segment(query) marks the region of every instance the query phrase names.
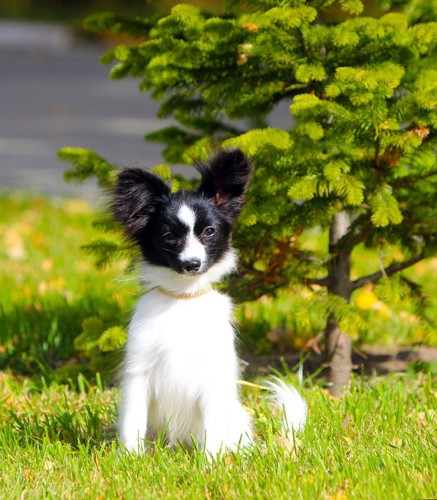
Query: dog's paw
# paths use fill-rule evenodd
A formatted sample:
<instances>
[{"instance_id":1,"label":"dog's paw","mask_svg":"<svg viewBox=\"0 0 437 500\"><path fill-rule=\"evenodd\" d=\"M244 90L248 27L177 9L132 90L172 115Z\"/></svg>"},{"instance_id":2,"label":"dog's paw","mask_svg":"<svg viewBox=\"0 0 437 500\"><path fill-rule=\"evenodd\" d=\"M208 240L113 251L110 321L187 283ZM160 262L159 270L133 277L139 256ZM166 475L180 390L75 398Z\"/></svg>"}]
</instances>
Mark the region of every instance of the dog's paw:
<instances>
[{"instance_id":1,"label":"dog's paw","mask_svg":"<svg viewBox=\"0 0 437 500\"><path fill-rule=\"evenodd\" d=\"M141 455L145 453L146 449L144 442L144 440L134 440L130 441L122 442L118 449L119 454L127 453L130 454Z\"/></svg>"}]
</instances>

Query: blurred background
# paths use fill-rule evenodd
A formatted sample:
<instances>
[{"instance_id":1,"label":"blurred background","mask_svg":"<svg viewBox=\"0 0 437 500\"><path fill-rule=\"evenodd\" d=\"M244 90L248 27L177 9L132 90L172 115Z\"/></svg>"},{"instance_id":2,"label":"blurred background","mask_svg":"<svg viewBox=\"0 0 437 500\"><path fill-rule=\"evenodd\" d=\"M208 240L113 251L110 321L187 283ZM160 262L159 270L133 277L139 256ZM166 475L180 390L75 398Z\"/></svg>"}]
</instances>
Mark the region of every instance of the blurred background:
<instances>
[{"instance_id":1,"label":"blurred background","mask_svg":"<svg viewBox=\"0 0 437 500\"><path fill-rule=\"evenodd\" d=\"M95 202L98 192L92 181L79 186L63 182L63 172L68 165L57 159L57 150L64 146L76 146L92 149L112 162L121 164L139 164L150 166L161 162L159 145L147 144L143 139L145 134L166 124L155 119L157 106L147 95L140 95L137 81L131 78L114 82L108 78L108 68L100 63L99 58L106 48L121 41L109 37L97 38L82 28L83 18L92 13L106 10L122 13L149 15L157 8L168 8L172 2L155 2L155 7L143 0L0 0L0 190L4 192L21 189L38 194L79 196Z\"/></svg>"},{"instance_id":2,"label":"blurred background","mask_svg":"<svg viewBox=\"0 0 437 500\"><path fill-rule=\"evenodd\" d=\"M78 250L84 242L93 242L96 231L91 222L100 199L99 190L93 182L77 185L64 182L63 173L70 165L57 159L57 151L64 146L89 148L112 163L151 166L162 163L161 145L144 142L144 135L167 125L168 121L156 119L158 104L138 89L139 81L131 77L119 80L109 80L109 67L100 63L100 56L109 48L119 43L129 43L129 39L104 34L99 38L83 29L83 19L90 14L105 11L135 15L151 15L158 10L167 10L177 1L115 0L0 0L0 235L3 239L0 249L0 370L7 368L25 374L43 373L46 378L63 380L81 373L93 374L117 365L111 357L113 345L99 345L103 332L113 331L124 323L140 289L125 274L126 261L115 262L108 268L96 270L93 260ZM322 319L314 312L302 314L313 297L299 288L296 294L285 293L274 299L266 298L240 308L238 320L244 333L244 349L253 355L290 354L289 365L299 361L296 354L317 337L324 327ZM377 297L372 287L365 287L353 300L368 317L366 329L354 341L358 346L380 344L391 349L393 344L421 346L412 359L404 354L398 360L398 350L384 354L384 371L399 370L411 362L414 369L436 359L436 350L425 346L437 343L434 327L425 330L408 298L395 304ZM436 259L418 263L408 275L424 285L431 302L431 320L435 318L436 280L431 279L437 268ZM269 116L269 124L286 129L293 125L286 101ZM318 252L327 247L327 235L316 229L305 234L307 248ZM361 275L368 266L378 269L380 257L363 247L356 258ZM216 10L222 1L189 1ZM190 176L194 172L191 167L178 165L171 170ZM92 360L86 373L84 353ZM365 9L374 9L375 2L368 1ZM366 362L368 366L372 357L367 349ZM329 16L339 16L338 12L330 11Z\"/></svg>"},{"instance_id":3,"label":"blurred background","mask_svg":"<svg viewBox=\"0 0 437 500\"><path fill-rule=\"evenodd\" d=\"M137 89L139 81L132 78L112 81L108 77L109 68L100 63L99 58L109 47L121 42L130 43L127 39L108 34L99 37L83 28L83 20L87 15L104 11L133 15L151 15L155 12L169 9L178 2L174 0L148 2L144 0L0 0L0 191L23 189L36 194L78 196L93 202L98 198L98 190L92 181L79 186L63 182L63 172L69 166L57 159L57 151L64 146L90 148L113 164L138 164L149 167L162 162L160 145L144 142L144 135L169 123L155 117L159 105ZM287 105L271 114L270 124L284 127L291 126L291 120ZM222 0L190 2L218 12ZM186 166L174 166L172 171L192 176L195 170Z\"/></svg>"}]
</instances>

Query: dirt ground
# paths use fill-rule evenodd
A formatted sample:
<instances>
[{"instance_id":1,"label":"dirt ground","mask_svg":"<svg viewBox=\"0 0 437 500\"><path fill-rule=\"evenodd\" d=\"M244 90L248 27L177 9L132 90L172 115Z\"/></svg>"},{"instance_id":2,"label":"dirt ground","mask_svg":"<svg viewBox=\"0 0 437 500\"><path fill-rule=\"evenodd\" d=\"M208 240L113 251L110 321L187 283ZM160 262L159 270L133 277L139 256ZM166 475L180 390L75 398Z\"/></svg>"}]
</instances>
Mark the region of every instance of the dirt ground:
<instances>
[{"instance_id":1,"label":"dirt ground","mask_svg":"<svg viewBox=\"0 0 437 500\"><path fill-rule=\"evenodd\" d=\"M437 348L424 346L416 347L408 347L392 348L373 346L366 346L359 350L355 349L353 353L354 372L363 373L366 375L384 375L396 372L405 372L411 367L421 371L420 367L430 363L437 363ZM298 364L301 359L299 353L288 353L290 354L255 356L243 356L243 364L242 368L245 376L252 376L258 374L264 374L271 373L273 369L281 370L284 361L291 370ZM304 373L313 373L320 368L323 363L323 354L318 355L314 351L304 363Z\"/></svg>"}]
</instances>

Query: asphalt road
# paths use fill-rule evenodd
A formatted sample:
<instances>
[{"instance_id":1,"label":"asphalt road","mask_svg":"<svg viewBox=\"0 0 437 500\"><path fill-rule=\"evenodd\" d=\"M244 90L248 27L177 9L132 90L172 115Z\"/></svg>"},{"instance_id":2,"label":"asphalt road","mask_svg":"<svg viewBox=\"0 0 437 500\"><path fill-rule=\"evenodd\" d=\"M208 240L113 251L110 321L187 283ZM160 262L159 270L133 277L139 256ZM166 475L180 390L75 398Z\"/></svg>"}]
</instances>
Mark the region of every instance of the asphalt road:
<instances>
[{"instance_id":1,"label":"asphalt road","mask_svg":"<svg viewBox=\"0 0 437 500\"><path fill-rule=\"evenodd\" d=\"M97 199L98 190L94 182L88 182L79 186L64 182L63 173L69 165L57 159L57 151L63 146L74 146L92 149L108 160L119 165L138 164L149 167L162 162L161 146L144 142L144 135L171 122L156 119L158 104L147 95L137 90L139 81L131 78L115 81L108 77L108 67L101 64L99 58L105 47L75 42L64 28L47 25L12 23L2 21L0 25L0 190L23 189L43 194L81 196L93 200ZM281 109L275 112L271 124L284 127L291 124L287 105ZM193 176L193 169L181 166L172 169Z\"/></svg>"},{"instance_id":2,"label":"asphalt road","mask_svg":"<svg viewBox=\"0 0 437 500\"><path fill-rule=\"evenodd\" d=\"M97 189L94 183L77 186L63 182L63 173L68 165L57 158L57 150L64 146L76 146L92 149L107 159L120 165L133 163L149 166L162 162L160 145L153 145L142 140L145 134L166 124L156 118L157 104L138 90L138 81L131 79L111 81L108 76L108 68L100 64L99 57L104 48L91 45L83 45L54 50L23 48L0 48L0 190L23 189L45 194L78 195L93 199L96 195Z\"/></svg>"}]
</instances>

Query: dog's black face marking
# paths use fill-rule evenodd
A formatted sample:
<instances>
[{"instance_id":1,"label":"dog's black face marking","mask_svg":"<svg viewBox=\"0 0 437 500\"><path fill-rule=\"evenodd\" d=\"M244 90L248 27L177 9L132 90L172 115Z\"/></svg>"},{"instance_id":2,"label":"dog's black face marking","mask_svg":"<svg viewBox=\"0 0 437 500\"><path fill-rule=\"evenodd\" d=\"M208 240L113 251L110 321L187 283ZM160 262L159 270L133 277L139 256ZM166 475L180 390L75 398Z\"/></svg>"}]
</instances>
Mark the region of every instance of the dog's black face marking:
<instances>
[{"instance_id":1,"label":"dog's black face marking","mask_svg":"<svg viewBox=\"0 0 437 500\"><path fill-rule=\"evenodd\" d=\"M118 183L116 187L112 209L115 219L121 222L127 235L136 241L140 247L144 258L148 263L169 268L181 274L203 274L223 256L230 247L230 236L233 222L241 210L244 203L244 196L252 171L252 166L240 150L227 150L219 152L209 163L196 165L202 176L200 187L197 191L183 191L171 194L169 187L160 179L149 172L139 168L128 168L120 173Z\"/></svg>"},{"instance_id":2,"label":"dog's black face marking","mask_svg":"<svg viewBox=\"0 0 437 500\"><path fill-rule=\"evenodd\" d=\"M214 263L218 261L229 248L229 240L231 229L231 224L215 206L209 200L198 194L184 191L173 195L169 204L162 207L157 216L151 219L149 227L144 232L138 241L145 259L152 264L164 265L180 273L188 273L192 274L206 272Z\"/></svg>"}]
</instances>

